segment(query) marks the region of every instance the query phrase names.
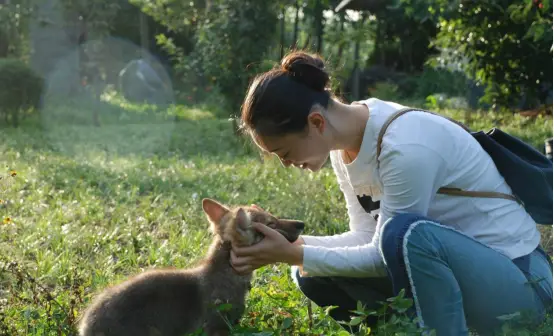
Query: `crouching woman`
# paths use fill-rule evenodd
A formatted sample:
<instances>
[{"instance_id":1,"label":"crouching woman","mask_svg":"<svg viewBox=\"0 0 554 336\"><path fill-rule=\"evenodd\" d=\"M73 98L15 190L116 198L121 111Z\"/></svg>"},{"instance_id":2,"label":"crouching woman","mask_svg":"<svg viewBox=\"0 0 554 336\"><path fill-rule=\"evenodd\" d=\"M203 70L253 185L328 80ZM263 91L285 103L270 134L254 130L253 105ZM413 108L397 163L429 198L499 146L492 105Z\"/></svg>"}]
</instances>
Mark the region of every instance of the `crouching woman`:
<instances>
[{"instance_id":1,"label":"crouching woman","mask_svg":"<svg viewBox=\"0 0 554 336\"><path fill-rule=\"evenodd\" d=\"M329 158L344 198L349 218L349 232L330 236L303 236L293 245L270 229L258 226L267 237L254 247L233 249L231 261L237 272L246 272L271 263L284 262L294 266L292 276L302 292L320 306L338 305L330 314L337 320L348 320L359 299L370 309L380 308L379 302L397 294L403 289L414 301L412 312L421 327L435 330L438 335L467 335L470 328L484 335L493 333L502 324L499 317L520 312L536 323L542 320L552 301L552 267L549 258L539 246L540 234L534 221L519 203L503 198L475 198L438 194L439 187L510 194L511 190L488 155L474 138L460 126L440 116L413 111L398 118L388 126L379 144L379 133L390 116L405 106L373 98L345 105L328 92L329 76L321 59L309 54L297 52L285 56L279 68L258 75L251 84L244 101L241 118L244 129L261 150L279 157L284 166L319 171ZM372 327L378 322L371 316L367 322Z\"/></svg>"}]
</instances>

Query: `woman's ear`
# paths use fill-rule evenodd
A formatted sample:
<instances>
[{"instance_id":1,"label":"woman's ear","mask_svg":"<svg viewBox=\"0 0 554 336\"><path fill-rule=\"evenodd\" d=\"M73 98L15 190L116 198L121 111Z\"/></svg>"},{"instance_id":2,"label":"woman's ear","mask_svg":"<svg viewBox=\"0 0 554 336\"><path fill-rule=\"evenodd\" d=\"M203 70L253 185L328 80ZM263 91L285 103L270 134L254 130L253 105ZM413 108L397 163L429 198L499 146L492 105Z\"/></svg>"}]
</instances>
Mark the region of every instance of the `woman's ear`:
<instances>
[{"instance_id":1,"label":"woman's ear","mask_svg":"<svg viewBox=\"0 0 554 336\"><path fill-rule=\"evenodd\" d=\"M324 131L326 126L326 120L322 113L321 114L320 109L316 109L308 115L308 122L309 126L317 129L320 134L323 134Z\"/></svg>"}]
</instances>

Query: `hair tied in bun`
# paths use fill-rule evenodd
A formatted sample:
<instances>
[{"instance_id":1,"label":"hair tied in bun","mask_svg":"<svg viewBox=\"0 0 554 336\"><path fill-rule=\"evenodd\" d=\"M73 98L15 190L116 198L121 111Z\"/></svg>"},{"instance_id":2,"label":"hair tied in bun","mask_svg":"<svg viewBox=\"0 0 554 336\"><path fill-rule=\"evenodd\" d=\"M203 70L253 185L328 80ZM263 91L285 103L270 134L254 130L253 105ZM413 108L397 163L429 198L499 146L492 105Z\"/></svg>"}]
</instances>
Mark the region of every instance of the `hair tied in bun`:
<instances>
[{"instance_id":1,"label":"hair tied in bun","mask_svg":"<svg viewBox=\"0 0 554 336\"><path fill-rule=\"evenodd\" d=\"M291 55L283 60L282 65L282 69L288 73L293 79L307 86L316 91L321 92L325 91L325 89L329 81L329 76L324 69L324 64L322 60L303 53Z\"/></svg>"}]
</instances>

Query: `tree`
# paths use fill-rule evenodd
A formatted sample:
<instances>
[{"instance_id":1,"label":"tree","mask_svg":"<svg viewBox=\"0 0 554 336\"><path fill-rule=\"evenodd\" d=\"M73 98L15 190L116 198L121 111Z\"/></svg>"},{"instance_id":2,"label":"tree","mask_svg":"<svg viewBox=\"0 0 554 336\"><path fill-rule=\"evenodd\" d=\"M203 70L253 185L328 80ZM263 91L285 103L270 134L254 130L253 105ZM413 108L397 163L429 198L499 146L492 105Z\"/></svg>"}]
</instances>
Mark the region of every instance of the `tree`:
<instances>
[{"instance_id":1,"label":"tree","mask_svg":"<svg viewBox=\"0 0 554 336\"><path fill-rule=\"evenodd\" d=\"M528 0L524 1L502 0L466 0L459 2L456 13L452 17L439 19L440 29L436 44L446 52L447 57L440 57L438 61L456 62L466 73L480 84L486 86L484 102L503 107L510 107L517 104L524 108L534 107L545 102L552 89L552 16L550 0Z\"/></svg>"},{"instance_id":2,"label":"tree","mask_svg":"<svg viewBox=\"0 0 554 336\"><path fill-rule=\"evenodd\" d=\"M251 76L259 69L256 65L261 63L268 49L274 42L274 38L277 31L277 20L278 7L274 4L269 6L265 1L249 0L220 0L212 2L213 9L200 24L197 34L197 43L189 64L189 71L201 71L204 78L212 82L216 82L229 103L228 111L232 115L238 113Z\"/></svg>"},{"instance_id":3,"label":"tree","mask_svg":"<svg viewBox=\"0 0 554 336\"><path fill-rule=\"evenodd\" d=\"M0 2L0 57L26 57L29 50L29 48L27 44L29 36L29 20L33 13L33 0L21 0L16 2Z\"/></svg>"}]
</instances>

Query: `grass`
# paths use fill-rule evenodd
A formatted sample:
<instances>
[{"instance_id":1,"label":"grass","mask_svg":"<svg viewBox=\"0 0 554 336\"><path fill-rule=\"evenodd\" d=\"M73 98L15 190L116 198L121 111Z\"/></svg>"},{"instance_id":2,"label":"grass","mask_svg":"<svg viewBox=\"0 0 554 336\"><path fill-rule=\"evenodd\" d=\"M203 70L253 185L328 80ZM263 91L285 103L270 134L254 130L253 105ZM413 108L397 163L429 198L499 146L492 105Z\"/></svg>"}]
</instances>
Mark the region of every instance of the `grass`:
<instances>
[{"instance_id":1,"label":"grass","mask_svg":"<svg viewBox=\"0 0 554 336\"><path fill-rule=\"evenodd\" d=\"M111 102L95 106L82 102L68 103L63 106L46 106L41 117L27 120L20 129L0 128L0 172L17 171L10 185L2 185L0 216L5 219L0 228L0 335L75 335L75 320L94 293L108 285L148 268L165 266L186 267L201 259L210 242L206 221L199 201L207 196L232 205L255 203L280 216L303 219L307 224L307 234L335 234L347 229L347 216L343 199L330 168L314 173L281 168L274 158L261 159L248 142L234 136L230 121L215 118L207 111L178 107L161 113L144 106L130 105L111 96ZM308 302L292 284L287 266L278 265L259 269L249 298L247 312L241 324L242 334L275 335L338 335L342 329L324 311ZM539 147L552 132L551 119L528 119L487 115L470 123L478 128L485 128L495 123ZM381 334L392 334L393 329L407 323L398 313L395 321L384 324ZM91 109L100 110L102 127L91 127ZM406 303L398 298L389 303L401 307ZM450 111L449 115L462 119L462 112ZM547 335L553 329L550 323L545 328ZM549 235L544 242L552 243Z\"/></svg>"}]
</instances>

